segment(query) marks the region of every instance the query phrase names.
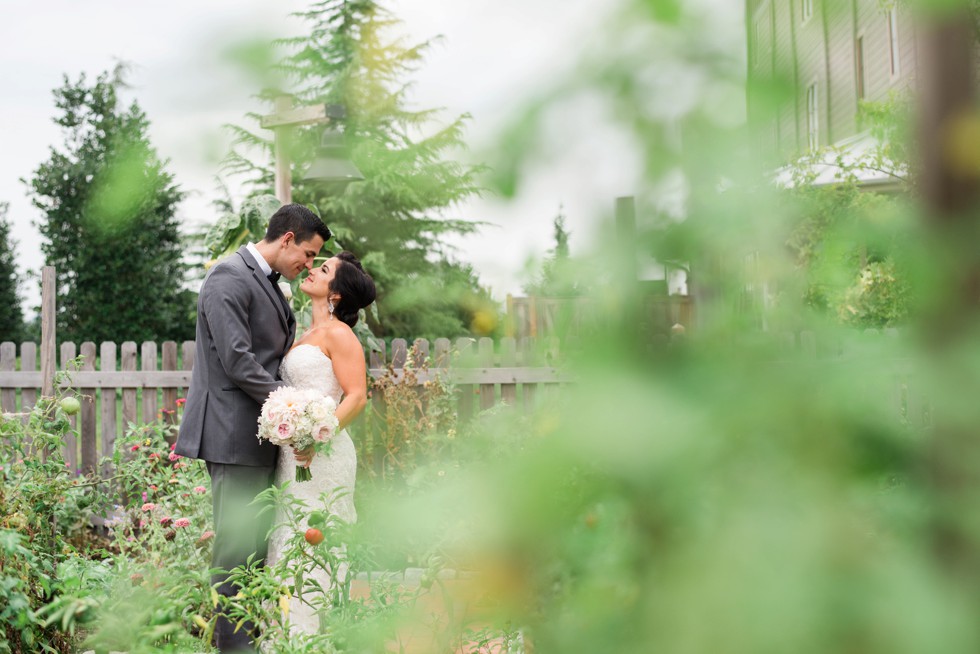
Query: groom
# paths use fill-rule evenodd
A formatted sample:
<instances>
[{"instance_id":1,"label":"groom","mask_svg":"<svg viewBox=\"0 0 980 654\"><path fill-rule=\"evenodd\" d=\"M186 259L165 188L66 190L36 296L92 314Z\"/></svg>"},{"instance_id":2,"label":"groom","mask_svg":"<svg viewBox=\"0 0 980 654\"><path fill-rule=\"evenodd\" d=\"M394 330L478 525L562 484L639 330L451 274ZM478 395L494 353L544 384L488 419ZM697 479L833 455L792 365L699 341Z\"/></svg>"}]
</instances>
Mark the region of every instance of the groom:
<instances>
[{"instance_id":1,"label":"groom","mask_svg":"<svg viewBox=\"0 0 980 654\"><path fill-rule=\"evenodd\" d=\"M205 460L211 478L215 532L211 567L227 570L246 563L253 554L258 561L266 557L271 519L256 520L256 508L248 506L257 494L272 485L279 448L257 438L259 409L271 392L283 385L278 376L279 365L295 339L295 318L277 283L280 274L290 281L311 264L331 232L312 211L299 204L284 205L272 216L264 241L248 244L210 269L202 285L198 302L195 357L191 382L175 452L180 455ZM235 623L219 614L215 628L215 644L221 652L255 651L248 633L255 627L247 622L236 632ZM224 573L211 578L221 595L232 596L239 592Z\"/></svg>"}]
</instances>

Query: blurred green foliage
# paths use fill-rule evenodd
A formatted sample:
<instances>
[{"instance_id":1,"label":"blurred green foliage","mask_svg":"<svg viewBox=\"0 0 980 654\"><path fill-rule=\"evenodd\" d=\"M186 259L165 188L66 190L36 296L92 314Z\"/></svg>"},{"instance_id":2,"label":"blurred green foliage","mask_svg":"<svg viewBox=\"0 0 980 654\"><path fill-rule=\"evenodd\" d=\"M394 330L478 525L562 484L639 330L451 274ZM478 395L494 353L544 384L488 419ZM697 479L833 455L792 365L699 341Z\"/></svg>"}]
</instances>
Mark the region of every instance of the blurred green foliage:
<instances>
[{"instance_id":1,"label":"blurred green foliage","mask_svg":"<svg viewBox=\"0 0 980 654\"><path fill-rule=\"evenodd\" d=\"M463 525L451 542L455 558L489 573L497 619L521 625L535 652L579 652L973 652L980 644L976 575L980 534L974 507L980 493L976 394L980 387L975 242L977 207L955 224L908 195L887 199L860 196L846 185L814 197L793 197L771 182L774 166L754 153L743 125L725 117L736 110L745 61L725 37L725 27L703 2L623 2L583 51L574 73L557 81L516 118L500 152L499 181L505 193L518 188L524 168L545 153L543 120L584 92L610 107L610 122L628 133L645 161L639 199L649 198L668 174L684 175L684 216L665 239L657 221L639 213L635 242L617 244L611 220L595 225L595 247L583 263L595 271L595 301L608 308L599 327L563 360L578 380L529 416L500 414L487 423L501 455L489 448L423 499L389 509L390 541L409 536L447 542L447 524ZM690 264L697 319L684 338L659 345L635 318L643 297L637 281L621 275L619 262L642 253L656 258L664 252ZM858 326L895 324L907 312L906 331L886 337L839 324L836 308L851 303L859 313ZM774 302L746 309L744 295L768 281L780 287ZM673 81L676 104L656 102L663 80ZM853 297L856 273L871 275L864 299ZM821 289L830 311L813 311L813 288ZM682 147L663 136L678 128Z\"/></svg>"},{"instance_id":2,"label":"blurred green foliage","mask_svg":"<svg viewBox=\"0 0 980 654\"><path fill-rule=\"evenodd\" d=\"M103 72L91 85L82 74L75 83L68 79L53 93L59 114L54 120L62 129L65 141L62 149L52 148L49 159L37 167L29 184L33 203L44 215L38 223L46 264L57 268L57 327L59 339L76 341L181 340L194 338L194 294L183 287L186 269L176 209L183 196L148 140L148 119L135 101L128 107L122 106L119 94L124 85L121 68L112 75Z\"/></svg>"}]
</instances>

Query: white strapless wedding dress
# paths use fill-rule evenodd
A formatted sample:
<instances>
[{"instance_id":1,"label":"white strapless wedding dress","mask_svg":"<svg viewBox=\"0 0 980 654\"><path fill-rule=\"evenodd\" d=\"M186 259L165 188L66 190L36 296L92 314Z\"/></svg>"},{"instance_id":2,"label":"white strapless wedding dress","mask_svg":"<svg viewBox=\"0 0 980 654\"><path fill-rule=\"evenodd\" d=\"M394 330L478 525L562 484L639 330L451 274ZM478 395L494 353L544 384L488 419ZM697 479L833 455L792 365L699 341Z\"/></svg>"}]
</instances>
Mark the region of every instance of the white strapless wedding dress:
<instances>
[{"instance_id":1,"label":"white strapless wedding dress","mask_svg":"<svg viewBox=\"0 0 980 654\"><path fill-rule=\"evenodd\" d=\"M296 459L290 447L280 447L275 483L279 485L289 481L288 493L305 501L309 509L327 510L345 522L352 523L357 520L353 497L357 465L354 444L345 429L332 437L329 455L315 455L310 466L312 480L295 483ZM340 405L342 390L334 372L332 361L316 345L302 344L291 349L281 364L280 374L284 382L293 387L317 390L330 397ZM293 598L288 618L294 629L309 633L316 633L320 627L317 616L307 605ZM287 540L295 528L307 529L305 523L294 527L277 529L270 538L267 562L272 566L280 559ZM330 585L328 572L318 569L318 580L325 589ZM334 497L329 506L323 506L323 495ZM342 547L342 544L324 543L334 547Z\"/></svg>"}]
</instances>

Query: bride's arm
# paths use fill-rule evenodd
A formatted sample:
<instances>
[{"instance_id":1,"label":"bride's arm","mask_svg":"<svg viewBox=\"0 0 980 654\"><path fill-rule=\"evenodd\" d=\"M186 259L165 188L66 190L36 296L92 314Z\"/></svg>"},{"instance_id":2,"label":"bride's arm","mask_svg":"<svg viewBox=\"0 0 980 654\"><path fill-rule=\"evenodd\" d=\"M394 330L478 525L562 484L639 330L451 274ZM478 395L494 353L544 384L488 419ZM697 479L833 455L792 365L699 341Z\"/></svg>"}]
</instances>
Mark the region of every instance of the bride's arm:
<instances>
[{"instance_id":1,"label":"bride's arm","mask_svg":"<svg viewBox=\"0 0 980 654\"><path fill-rule=\"evenodd\" d=\"M367 402L367 386L365 358L360 342L350 329L339 328L330 330L325 339L336 377L343 391L343 398L335 413L339 421L338 430L343 429L355 419L365 407Z\"/></svg>"}]
</instances>

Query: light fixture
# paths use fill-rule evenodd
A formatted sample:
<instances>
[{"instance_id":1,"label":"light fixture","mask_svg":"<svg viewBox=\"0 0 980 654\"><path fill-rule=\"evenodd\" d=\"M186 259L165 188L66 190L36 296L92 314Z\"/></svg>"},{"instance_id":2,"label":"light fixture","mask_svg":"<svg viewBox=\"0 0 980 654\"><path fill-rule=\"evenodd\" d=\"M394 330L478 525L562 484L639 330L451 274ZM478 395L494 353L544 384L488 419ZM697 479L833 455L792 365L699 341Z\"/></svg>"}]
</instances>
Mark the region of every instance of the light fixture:
<instances>
[{"instance_id":1,"label":"light fixture","mask_svg":"<svg viewBox=\"0 0 980 654\"><path fill-rule=\"evenodd\" d=\"M336 189L343 189L349 183L363 180L364 176L348 158L342 135L328 126L323 132L316 156L303 178L304 182L324 184Z\"/></svg>"}]
</instances>

